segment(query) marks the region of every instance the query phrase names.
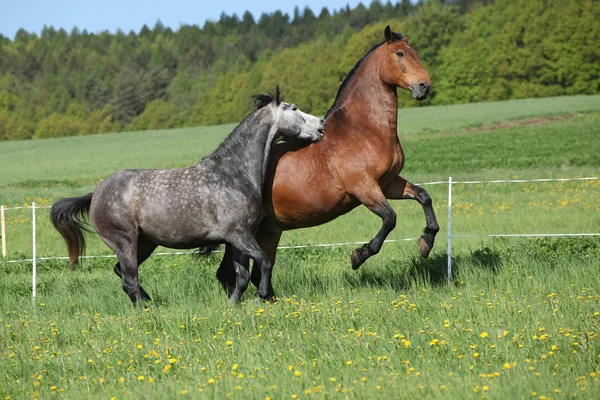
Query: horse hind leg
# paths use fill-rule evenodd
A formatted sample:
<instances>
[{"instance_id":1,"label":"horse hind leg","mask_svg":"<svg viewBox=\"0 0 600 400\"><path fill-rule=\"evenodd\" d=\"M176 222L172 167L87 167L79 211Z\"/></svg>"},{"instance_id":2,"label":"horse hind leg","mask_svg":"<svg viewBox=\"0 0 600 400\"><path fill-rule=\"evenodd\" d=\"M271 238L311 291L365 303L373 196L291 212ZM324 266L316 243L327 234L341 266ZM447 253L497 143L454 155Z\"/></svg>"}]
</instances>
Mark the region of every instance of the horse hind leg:
<instances>
[{"instance_id":1,"label":"horse hind leg","mask_svg":"<svg viewBox=\"0 0 600 400\"><path fill-rule=\"evenodd\" d=\"M138 241L137 252L137 262L138 268L153 252L156 249L157 245L148 241L147 241L140 237ZM121 279L123 279L123 274L121 270L120 262L117 262L114 267L114 271L117 276ZM150 297L140 284L140 288L143 300L150 301L151 299Z\"/></svg>"},{"instance_id":2,"label":"horse hind leg","mask_svg":"<svg viewBox=\"0 0 600 400\"><path fill-rule=\"evenodd\" d=\"M432 200L426 190L410 182L399 176L397 176L392 183L385 188L384 194L387 199L395 199L400 200L409 199L416 200L423 208L426 219L426 226L424 229L423 234L419 239L419 249L421 254L424 258L428 257L434 245L435 237L439 230L439 226L434 212Z\"/></svg>"},{"instance_id":3,"label":"horse hind leg","mask_svg":"<svg viewBox=\"0 0 600 400\"><path fill-rule=\"evenodd\" d=\"M140 285L138 275L138 257L137 253L138 247L138 238L123 236L109 238L103 234L101 236L104 242L114 251L117 256L118 262L115 266L115 272L118 276L117 270L121 273L122 287L125 292L134 304L141 305L143 301L151 299Z\"/></svg>"}]
</instances>

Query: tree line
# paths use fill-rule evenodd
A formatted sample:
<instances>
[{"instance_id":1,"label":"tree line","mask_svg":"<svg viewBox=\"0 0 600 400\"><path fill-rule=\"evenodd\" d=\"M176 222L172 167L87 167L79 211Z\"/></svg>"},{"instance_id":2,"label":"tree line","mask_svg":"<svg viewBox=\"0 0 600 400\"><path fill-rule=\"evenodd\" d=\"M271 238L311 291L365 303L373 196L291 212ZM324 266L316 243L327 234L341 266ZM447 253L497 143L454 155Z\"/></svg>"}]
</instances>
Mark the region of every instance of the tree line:
<instances>
[{"instance_id":1,"label":"tree line","mask_svg":"<svg viewBox=\"0 0 600 400\"><path fill-rule=\"evenodd\" d=\"M362 4L331 11L324 7L317 15L309 8L295 9L292 16L279 11L261 15L257 20L247 11L242 16L222 14L218 21L207 21L203 26L185 25L174 31L158 21L152 29L144 25L139 32L91 33L75 28L70 32L45 26L39 35L20 29L12 39L0 36L0 140L40 138L237 122L250 111L250 95L271 90L279 83L285 96L310 113L323 115L332 103L340 83L358 60L374 45L382 41L385 24L406 35L432 77L434 91L426 102L417 103L407 94L399 93L400 106L414 106L575 94L597 94L600 90L600 2L589 0L449 0L382 2L375 0L367 6Z\"/></svg>"}]
</instances>

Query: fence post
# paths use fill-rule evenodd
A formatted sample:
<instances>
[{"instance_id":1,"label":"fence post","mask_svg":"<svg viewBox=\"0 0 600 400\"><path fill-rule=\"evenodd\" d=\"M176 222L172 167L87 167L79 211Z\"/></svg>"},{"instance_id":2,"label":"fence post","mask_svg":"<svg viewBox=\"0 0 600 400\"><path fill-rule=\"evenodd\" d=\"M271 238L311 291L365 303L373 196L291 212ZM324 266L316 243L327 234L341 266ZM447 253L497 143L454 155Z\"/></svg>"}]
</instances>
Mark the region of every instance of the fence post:
<instances>
[{"instance_id":1,"label":"fence post","mask_svg":"<svg viewBox=\"0 0 600 400\"><path fill-rule=\"evenodd\" d=\"M33 217L32 224L32 301L35 305L36 293L36 210L35 201L32 204L32 219Z\"/></svg>"},{"instance_id":2,"label":"fence post","mask_svg":"<svg viewBox=\"0 0 600 400\"><path fill-rule=\"evenodd\" d=\"M447 253L447 274L448 282L450 282L452 275L452 266L451 255L452 249L451 245L452 237L452 177L449 177L448 184L449 184L448 189L448 214L447 237L448 244Z\"/></svg>"},{"instance_id":3,"label":"fence post","mask_svg":"<svg viewBox=\"0 0 600 400\"><path fill-rule=\"evenodd\" d=\"M6 234L5 213L5 208L4 206L0 206L0 213L1 237L2 257L6 257L7 255L6 242Z\"/></svg>"}]
</instances>

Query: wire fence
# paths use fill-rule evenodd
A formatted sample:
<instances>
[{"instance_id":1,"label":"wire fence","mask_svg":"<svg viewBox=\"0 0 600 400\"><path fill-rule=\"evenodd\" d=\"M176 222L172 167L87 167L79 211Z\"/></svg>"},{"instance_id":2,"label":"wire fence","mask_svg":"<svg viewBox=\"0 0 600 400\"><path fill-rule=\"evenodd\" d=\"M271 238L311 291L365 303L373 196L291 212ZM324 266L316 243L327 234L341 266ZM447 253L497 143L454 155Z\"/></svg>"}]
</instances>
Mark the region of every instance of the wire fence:
<instances>
[{"instance_id":1,"label":"wire fence","mask_svg":"<svg viewBox=\"0 0 600 400\"><path fill-rule=\"evenodd\" d=\"M2 263L32 263L32 300L35 301L36 295L37 261L62 260L68 260L70 257L37 257L36 237L37 233L36 222L36 209L48 209L52 206L36 206L34 201L30 206L24 206L10 207L0 206L1 243L2 247ZM567 237L600 236L600 232L572 233L507 233L485 234L452 234L452 198L453 186L459 184L488 184L511 183L557 182L578 181L591 181L600 180L600 177L564 178L518 179L490 180L454 181L450 176L448 180L419 183L418 186L439 185L448 185L448 215L447 234L440 237L447 237L447 278L450 283L452 276L452 238L481 237ZM6 227L5 210L32 209L32 259L4 260L7 256L6 241ZM333 247L352 245L362 245L366 241L350 241L345 242L281 246L277 250ZM167 256L192 254L193 250L175 252L159 252L151 254L155 256ZM85 259L106 258L117 258L113 255L91 255L80 257ZM385 243L408 241L415 241L419 238L385 239ZM223 250L216 250L213 252L220 252Z\"/></svg>"}]
</instances>

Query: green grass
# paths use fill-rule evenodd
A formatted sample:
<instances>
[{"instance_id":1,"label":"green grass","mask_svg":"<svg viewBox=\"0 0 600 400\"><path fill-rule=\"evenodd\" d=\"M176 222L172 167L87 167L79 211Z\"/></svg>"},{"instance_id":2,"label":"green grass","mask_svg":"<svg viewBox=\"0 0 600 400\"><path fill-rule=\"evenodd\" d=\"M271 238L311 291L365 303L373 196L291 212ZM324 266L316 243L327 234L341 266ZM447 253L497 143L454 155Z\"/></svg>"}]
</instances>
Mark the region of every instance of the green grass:
<instances>
[{"instance_id":1,"label":"green grass","mask_svg":"<svg viewBox=\"0 0 600 400\"><path fill-rule=\"evenodd\" d=\"M227 397L250 399L308 397L365 398L597 398L600 390L600 240L596 238L524 239L454 238L453 243L453 285L445 283L447 186L428 186L442 230L429 260L420 259L415 241L390 243L357 271L350 269L349 256L354 246L281 250L273 278L280 301L266 304L254 298L255 289L250 287L241 306L229 305L214 276L221 254L202 259L186 256L151 257L140 270L140 280L153 299L147 312L134 310L112 270L113 259L85 260L79 270L68 273L65 260L38 263L38 305L31 307L31 264L0 264L0 397L132 398ZM416 182L446 179L451 174L455 180L598 176L600 163L600 100L599 96L534 100L400 110L400 118L410 130L399 134L408 159L402 176ZM112 171L128 167L177 167L192 164L215 147L233 126L33 141L0 143L0 203L10 206L33 202L48 206L59 197L85 194ZM456 185L453 192L453 233L598 232L600 223L600 181L514 184ZM380 219L361 208L326 225L284 233L282 245L370 240L381 226ZM31 211L7 211L9 258L30 257ZM399 220L389 239L417 237L425 224L422 209L414 202L393 202ZM46 210L38 210L38 256L58 256L67 253L64 244L49 223ZM542 124L473 132L470 127L494 124L508 119L575 113L584 114ZM88 254L111 254L97 238L91 238Z\"/></svg>"}]
</instances>

